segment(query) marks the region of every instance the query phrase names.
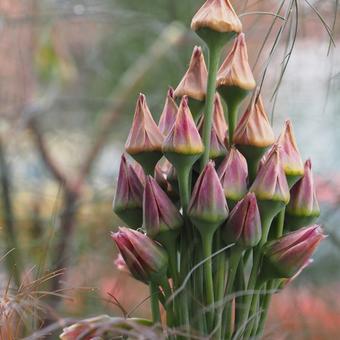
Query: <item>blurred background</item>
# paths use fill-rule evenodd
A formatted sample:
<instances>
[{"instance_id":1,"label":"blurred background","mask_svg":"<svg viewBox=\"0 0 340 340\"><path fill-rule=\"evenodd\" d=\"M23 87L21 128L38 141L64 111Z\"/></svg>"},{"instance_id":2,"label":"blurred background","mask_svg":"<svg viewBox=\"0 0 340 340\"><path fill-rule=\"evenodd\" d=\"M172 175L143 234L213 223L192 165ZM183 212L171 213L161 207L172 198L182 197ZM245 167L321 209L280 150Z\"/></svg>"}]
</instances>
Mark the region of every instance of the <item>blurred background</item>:
<instances>
[{"instance_id":1,"label":"blurred background","mask_svg":"<svg viewBox=\"0 0 340 340\"><path fill-rule=\"evenodd\" d=\"M161 114L168 85L176 87L187 67L194 44L202 44L190 29L191 18L204 1L181 0L0 0L0 168L1 172L0 209L0 326L2 339L10 339L5 327L23 319L27 336L46 324L57 321L57 331L71 320L100 314L144 316L149 314L148 303L141 303L148 295L146 287L116 270L114 263L116 253L109 235L121 223L113 213L111 207L120 158L133 116L136 99L139 92L145 93L155 120ZM322 212L320 220L329 235L316 254L314 263L286 290L275 297L267 333L280 331L284 339L340 339L340 152L340 53L338 48L340 24L336 19L339 9L337 0L284 0L280 1L234 0L233 4L244 25L250 59L258 84L262 84L262 94L276 133L280 131L285 119L290 118L293 122L299 147L304 159L312 158ZM11 284L22 284L18 294L7 289Z\"/></svg>"}]
</instances>

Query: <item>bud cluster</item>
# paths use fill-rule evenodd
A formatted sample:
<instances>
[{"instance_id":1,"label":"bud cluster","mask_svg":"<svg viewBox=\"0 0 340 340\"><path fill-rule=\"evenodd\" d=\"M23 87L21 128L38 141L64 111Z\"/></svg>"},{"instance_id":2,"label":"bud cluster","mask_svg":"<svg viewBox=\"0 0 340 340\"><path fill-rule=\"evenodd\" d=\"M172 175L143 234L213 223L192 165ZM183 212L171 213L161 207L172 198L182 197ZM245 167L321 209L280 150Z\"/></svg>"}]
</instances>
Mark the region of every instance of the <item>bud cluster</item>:
<instances>
[{"instance_id":1,"label":"bud cluster","mask_svg":"<svg viewBox=\"0 0 340 340\"><path fill-rule=\"evenodd\" d=\"M320 226L312 225L320 212L316 196L310 161L303 164L295 139L291 122L287 120L280 135L276 140L261 95L255 90L256 84L249 64L245 38L240 21L228 0L207 0L193 18L191 27L207 43L211 57L217 54L229 39L235 39L232 48L221 65L218 58L210 58L208 69L201 47L195 46L188 68L175 90L169 87L158 125L154 120L143 94L139 96L131 129L124 149L134 160L129 163L125 155L122 156L114 202L114 212L132 229L122 228L112 235L121 255L117 263L123 271L129 270L132 276L153 288L152 297L161 302L166 310L168 326L175 327L189 323L190 332L202 332L204 336L217 329L220 338L231 338L232 333L237 331L238 323L230 316L236 312L236 320L246 321L252 307L262 308L255 293L249 293L244 302L244 310L238 310L237 303L217 304L225 299L225 287L236 290L241 289L233 281L238 264L245 266L253 252L252 272L245 288L251 292L256 288L264 288L268 282L275 283L295 277L310 261L310 257L324 236ZM239 116L239 104L253 91L245 112ZM204 305L209 306L211 311L202 314L202 320L197 321L197 307ZM256 333L256 321L244 331L244 340ZM186 275L201 261L204 268L189 275L189 282L185 281ZM157 302L152 304L153 320L157 322ZM179 300L172 296L182 287Z\"/></svg>"}]
</instances>

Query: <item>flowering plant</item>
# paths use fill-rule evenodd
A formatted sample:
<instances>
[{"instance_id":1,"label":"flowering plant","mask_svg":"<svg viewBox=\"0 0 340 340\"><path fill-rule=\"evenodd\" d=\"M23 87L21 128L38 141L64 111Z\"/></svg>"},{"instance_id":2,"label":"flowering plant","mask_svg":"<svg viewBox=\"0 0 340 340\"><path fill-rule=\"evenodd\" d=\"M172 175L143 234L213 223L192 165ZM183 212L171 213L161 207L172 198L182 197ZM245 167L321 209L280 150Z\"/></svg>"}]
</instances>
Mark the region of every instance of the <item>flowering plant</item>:
<instances>
[{"instance_id":1,"label":"flowering plant","mask_svg":"<svg viewBox=\"0 0 340 340\"><path fill-rule=\"evenodd\" d=\"M291 122L287 120L279 138L275 137L249 65L245 38L240 20L228 0L207 0L193 17L191 27L207 45L209 52L209 63L207 68L201 47L195 46L188 70L176 89L169 88L159 124L155 122L143 94L139 96L131 129L126 144L126 151L134 160L129 163L125 155L122 156L115 199L113 205L114 212L130 227L119 228L112 236L120 252L119 267L130 272L133 277L149 285L153 323L163 329L164 336L171 339L180 338L208 337L215 339L247 339L262 335L272 292L282 288L297 275L311 262L310 257L324 236L321 226L313 224L320 213L316 197L310 160L304 166L296 143ZM231 38L235 43L224 61L220 64L221 50ZM252 96L245 112L239 117L240 104L252 90ZM160 304L166 313L166 320L161 321ZM221 96L228 109L224 116Z\"/></svg>"}]
</instances>

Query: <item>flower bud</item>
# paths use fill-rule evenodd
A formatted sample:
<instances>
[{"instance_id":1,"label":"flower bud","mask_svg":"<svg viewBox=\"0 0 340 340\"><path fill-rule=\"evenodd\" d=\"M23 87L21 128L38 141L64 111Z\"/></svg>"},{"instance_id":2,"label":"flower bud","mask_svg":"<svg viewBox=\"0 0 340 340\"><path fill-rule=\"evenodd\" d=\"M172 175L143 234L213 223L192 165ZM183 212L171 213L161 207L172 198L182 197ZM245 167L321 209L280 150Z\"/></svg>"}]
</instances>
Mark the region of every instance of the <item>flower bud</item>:
<instances>
[{"instance_id":1,"label":"flower bud","mask_svg":"<svg viewBox=\"0 0 340 340\"><path fill-rule=\"evenodd\" d=\"M203 152L204 148L202 141L188 106L188 101L187 96L184 96L181 101L175 122L170 132L163 142L163 151L166 157L175 167L188 166L193 164Z\"/></svg>"},{"instance_id":2,"label":"flower bud","mask_svg":"<svg viewBox=\"0 0 340 340\"><path fill-rule=\"evenodd\" d=\"M79 339L88 340L96 338L97 336L101 336L103 332L101 330L105 324L113 320L109 316L105 315L101 315L96 317L85 319L63 329L63 333L59 336L61 340L75 340Z\"/></svg>"},{"instance_id":3,"label":"flower bud","mask_svg":"<svg viewBox=\"0 0 340 340\"><path fill-rule=\"evenodd\" d=\"M196 182L188 208L188 215L197 228L199 228L201 233L209 232L213 232L219 225L225 221L228 216L228 208L222 187L212 161L210 161L205 167ZM214 228L214 230L209 230L209 228Z\"/></svg>"},{"instance_id":4,"label":"flower bud","mask_svg":"<svg viewBox=\"0 0 340 340\"><path fill-rule=\"evenodd\" d=\"M289 190L287 180L284 172L282 167L282 163L280 157L279 146L275 145L273 149L271 154L266 162L259 170L254 182L249 190L249 191L254 192L259 202L260 201L266 201L279 202L283 204L283 205L288 203L290 198Z\"/></svg>"},{"instance_id":5,"label":"flower bud","mask_svg":"<svg viewBox=\"0 0 340 340\"><path fill-rule=\"evenodd\" d=\"M226 39L225 35L227 34L230 35L236 33L242 32L242 25L239 19L229 1L230 0L207 0L201 8L197 12L194 16L192 20L191 25L192 30L196 32L208 45L210 41L217 37L221 38L222 40Z\"/></svg>"},{"instance_id":6,"label":"flower bud","mask_svg":"<svg viewBox=\"0 0 340 340\"><path fill-rule=\"evenodd\" d=\"M302 226L307 225L315 221L320 214L320 210L316 194L315 185L311 168L311 160L306 160L304 168L304 176L292 187L291 192L291 198L289 203L286 208L285 227L292 229L296 229Z\"/></svg>"},{"instance_id":7,"label":"flower bud","mask_svg":"<svg viewBox=\"0 0 340 340\"><path fill-rule=\"evenodd\" d=\"M321 228L319 225L313 225L308 227L289 233L276 240L268 242L264 246L263 251L265 259L264 266L264 272L266 277L273 278L291 278L299 271L301 267L305 265L318 245L325 237Z\"/></svg>"},{"instance_id":8,"label":"flower bud","mask_svg":"<svg viewBox=\"0 0 340 340\"><path fill-rule=\"evenodd\" d=\"M134 117L132 125L125 147L126 151L141 164L147 173L152 173L156 164L162 155L161 150L164 138L156 124L147 105L145 95L140 94L137 103Z\"/></svg>"},{"instance_id":9,"label":"flower bud","mask_svg":"<svg viewBox=\"0 0 340 340\"><path fill-rule=\"evenodd\" d=\"M132 166L127 164L126 156L122 155L121 160L119 172L115 197L113 204L113 209L116 214L126 223L130 226L136 228L140 227L142 225L143 213L142 209L143 205L143 198L144 186L141 179Z\"/></svg>"},{"instance_id":10,"label":"flower bud","mask_svg":"<svg viewBox=\"0 0 340 340\"><path fill-rule=\"evenodd\" d=\"M161 133L165 136L167 136L171 129L175 121L178 109L178 107L174 99L174 90L170 87L168 91L167 96L165 103L159 122L158 126Z\"/></svg>"},{"instance_id":11,"label":"flower bud","mask_svg":"<svg viewBox=\"0 0 340 340\"><path fill-rule=\"evenodd\" d=\"M260 242L262 234L260 214L258 209L256 197L254 193L248 193L242 200L238 202L231 212L227 221L222 230L223 240L228 244L235 243L242 248L247 248L256 246Z\"/></svg>"},{"instance_id":12,"label":"flower bud","mask_svg":"<svg viewBox=\"0 0 340 340\"><path fill-rule=\"evenodd\" d=\"M120 252L117 256L117 257L114 262L115 265L118 270L125 273L131 274L128 268L124 259L121 254Z\"/></svg>"},{"instance_id":13,"label":"flower bud","mask_svg":"<svg viewBox=\"0 0 340 340\"><path fill-rule=\"evenodd\" d=\"M116 233L111 233L111 237L115 242L130 272L136 279L146 283L151 281L155 282L159 282L166 273L168 261L167 254L164 249L147 236L137 231L123 227L120 227Z\"/></svg>"},{"instance_id":14,"label":"flower bud","mask_svg":"<svg viewBox=\"0 0 340 340\"><path fill-rule=\"evenodd\" d=\"M242 154L233 146L230 150L229 154L224 160L220 166L218 170L218 175L220 179L224 192L226 198L229 206L232 206L244 196L248 191L247 187L248 177L248 169L246 160Z\"/></svg>"},{"instance_id":15,"label":"flower bud","mask_svg":"<svg viewBox=\"0 0 340 340\"><path fill-rule=\"evenodd\" d=\"M217 92L214 99L213 120L213 124L219 137L224 143L226 145L228 145L228 126L226 122L224 111L220 96Z\"/></svg>"},{"instance_id":16,"label":"flower bud","mask_svg":"<svg viewBox=\"0 0 340 340\"><path fill-rule=\"evenodd\" d=\"M143 223L148 236L154 239L161 240L157 237L166 232L178 230L183 224L183 219L178 210L157 183L151 176L148 176L145 187L143 203Z\"/></svg>"},{"instance_id":17,"label":"flower bud","mask_svg":"<svg viewBox=\"0 0 340 340\"><path fill-rule=\"evenodd\" d=\"M289 187L292 187L295 182L304 174L304 168L300 153L299 152L295 138L291 121L287 120L285 124L281 134L277 142L280 146L280 155L284 171L287 177L287 180L289 184Z\"/></svg>"},{"instance_id":18,"label":"flower bud","mask_svg":"<svg viewBox=\"0 0 340 340\"><path fill-rule=\"evenodd\" d=\"M232 49L219 69L217 77L217 88L219 92L225 100L228 106L236 100L238 105L249 92L254 89L256 85L248 60L248 56L244 33L240 33L236 38Z\"/></svg>"},{"instance_id":19,"label":"flower bud","mask_svg":"<svg viewBox=\"0 0 340 340\"><path fill-rule=\"evenodd\" d=\"M226 146L223 141L226 139L221 139L217 130L216 126L213 121L210 137L210 147L209 158L215 160L221 158L222 158L227 154L227 150ZM202 116L198 124L198 128L201 135L202 137L203 133L204 121L204 116Z\"/></svg>"},{"instance_id":20,"label":"flower bud","mask_svg":"<svg viewBox=\"0 0 340 340\"><path fill-rule=\"evenodd\" d=\"M233 137L233 142L245 157L247 159L250 182L252 182L256 174L258 162L268 147L275 142L275 137L266 113L260 96L254 96L250 104L245 112L240 119L234 132Z\"/></svg>"},{"instance_id":21,"label":"flower bud","mask_svg":"<svg viewBox=\"0 0 340 340\"><path fill-rule=\"evenodd\" d=\"M195 45L192 55L188 69L179 84L175 90L174 95L175 97L179 97L188 96L189 100L190 100L189 104L193 109L196 119L204 103L206 94L208 74L206 65L204 60L204 56L201 47Z\"/></svg>"}]
</instances>

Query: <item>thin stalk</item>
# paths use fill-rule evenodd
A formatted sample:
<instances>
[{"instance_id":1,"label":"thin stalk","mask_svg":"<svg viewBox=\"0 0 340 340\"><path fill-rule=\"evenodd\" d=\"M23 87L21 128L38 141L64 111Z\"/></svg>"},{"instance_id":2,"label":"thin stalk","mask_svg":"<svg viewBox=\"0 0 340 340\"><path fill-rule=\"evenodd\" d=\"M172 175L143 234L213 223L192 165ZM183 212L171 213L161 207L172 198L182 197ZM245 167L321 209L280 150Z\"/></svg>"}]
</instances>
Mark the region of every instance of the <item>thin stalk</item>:
<instances>
[{"instance_id":1,"label":"thin stalk","mask_svg":"<svg viewBox=\"0 0 340 340\"><path fill-rule=\"evenodd\" d=\"M227 297L232 293L237 270L241 257L242 250L236 246L235 247L235 248L231 250L231 255L229 261L228 279L227 283L226 294ZM234 329L232 321L232 309L233 305L231 300L227 305L226 310L226 320L225 320L227 328L226 329L226 339L228 340L232 338L233 329Z\"/></svg>"},{"instance_id":2,"label":"thin stalk","mask_svg":"<svg viewBox=\"0 0 340 340\"><path fill-rule=\"evenodd\" d=\"M207 233L203 235L202 234L202 238L203 254L206 260L204 264L204 278L205 290L206 306L210 309L207 312L207 321L208 331L211 331L213 325L214 315L212 311L214 306L214 290L213 286L212 267L212 261L211 257L212 251L212 245L213 233Z\"/></svg>"},{"instance_id":3,"label":"thin stalk","mask_svg":"<svg viewBox=\"0 0 340 340\"><path fill-rule=\"evenodd\" d=\"M158 296L158 285L153 282L151 282L149 286L150 290L151 308L153 320L154 323L159 323L161 322L159 305Z\"/></svg>"},{"instance_id":4,"label":"thin stalk","mask_svg":"<svg viewBox=\"0 0 340 340\"><path fill-rule=\"evenodd\" d=\"M239 292L244 292L245 290L246 285L245 280L244 256L242 257L240 261L238 267L236 275L234 288L236 292L241 293ZM235 329L239 329L240 327L240 312L242 309L244 296L240 295L236 297L235 302Z\"/></svg>"},{"instance_id":5,"label":"thin stalk","mask_svg":"<svg viewBox=\"0 0 340 340\"><path fill-rule=\"evenodd\" d=\"M205 149L203 154L201 158L201 171L209 161L210 145L211 134L213 115L213 110L214 102L216 87L216 81L222 45L221 47L219 44L212 44L209 48L209 58L208 79L205 110L203 129L203 142Z\"/></svg>"},{"instance_id":6,"label":"thin stalk","mask_svg":"<svg viewBox=\"0 0 340 340\"><path fill-rule=\"evenodd\" d=\"M161 282L161 285L163 289L166 299L165 307L167 315L167 323L170 327L174 326L174 321L175 323L174 316L174 302L172 299L169 303L168 301L169 299L172 295L172 291L167 278L165 277L164 277Z\"/></svg>"},{"instance_id":7,"label":"thin stalk","mask_svg":"<svg viewBox=\"0 0 340 340\"><path fill-rule=\"evenodd\" d=\"M186 221L187 219L187 210L190 198L190 191L189 187L190 181L190 174L191 170L190 167L182 167L184 168L179 168L177 169L178 177L178 181L180 196L181 205L183 210L183 215Z\"/></svg>"},{"instance_id":8,"label":"thin stalk","mask_svg":"<svg viewBox=\"0 0 340 340\"><path fill-rule=\"evenodd\" d=\"M239 104L237 104L231 105L231 102L228 106L228 124L229 140L229 144L232 145L233 143L233 136L236 126L237 121Z\"/></svg>"}]
</instances>

